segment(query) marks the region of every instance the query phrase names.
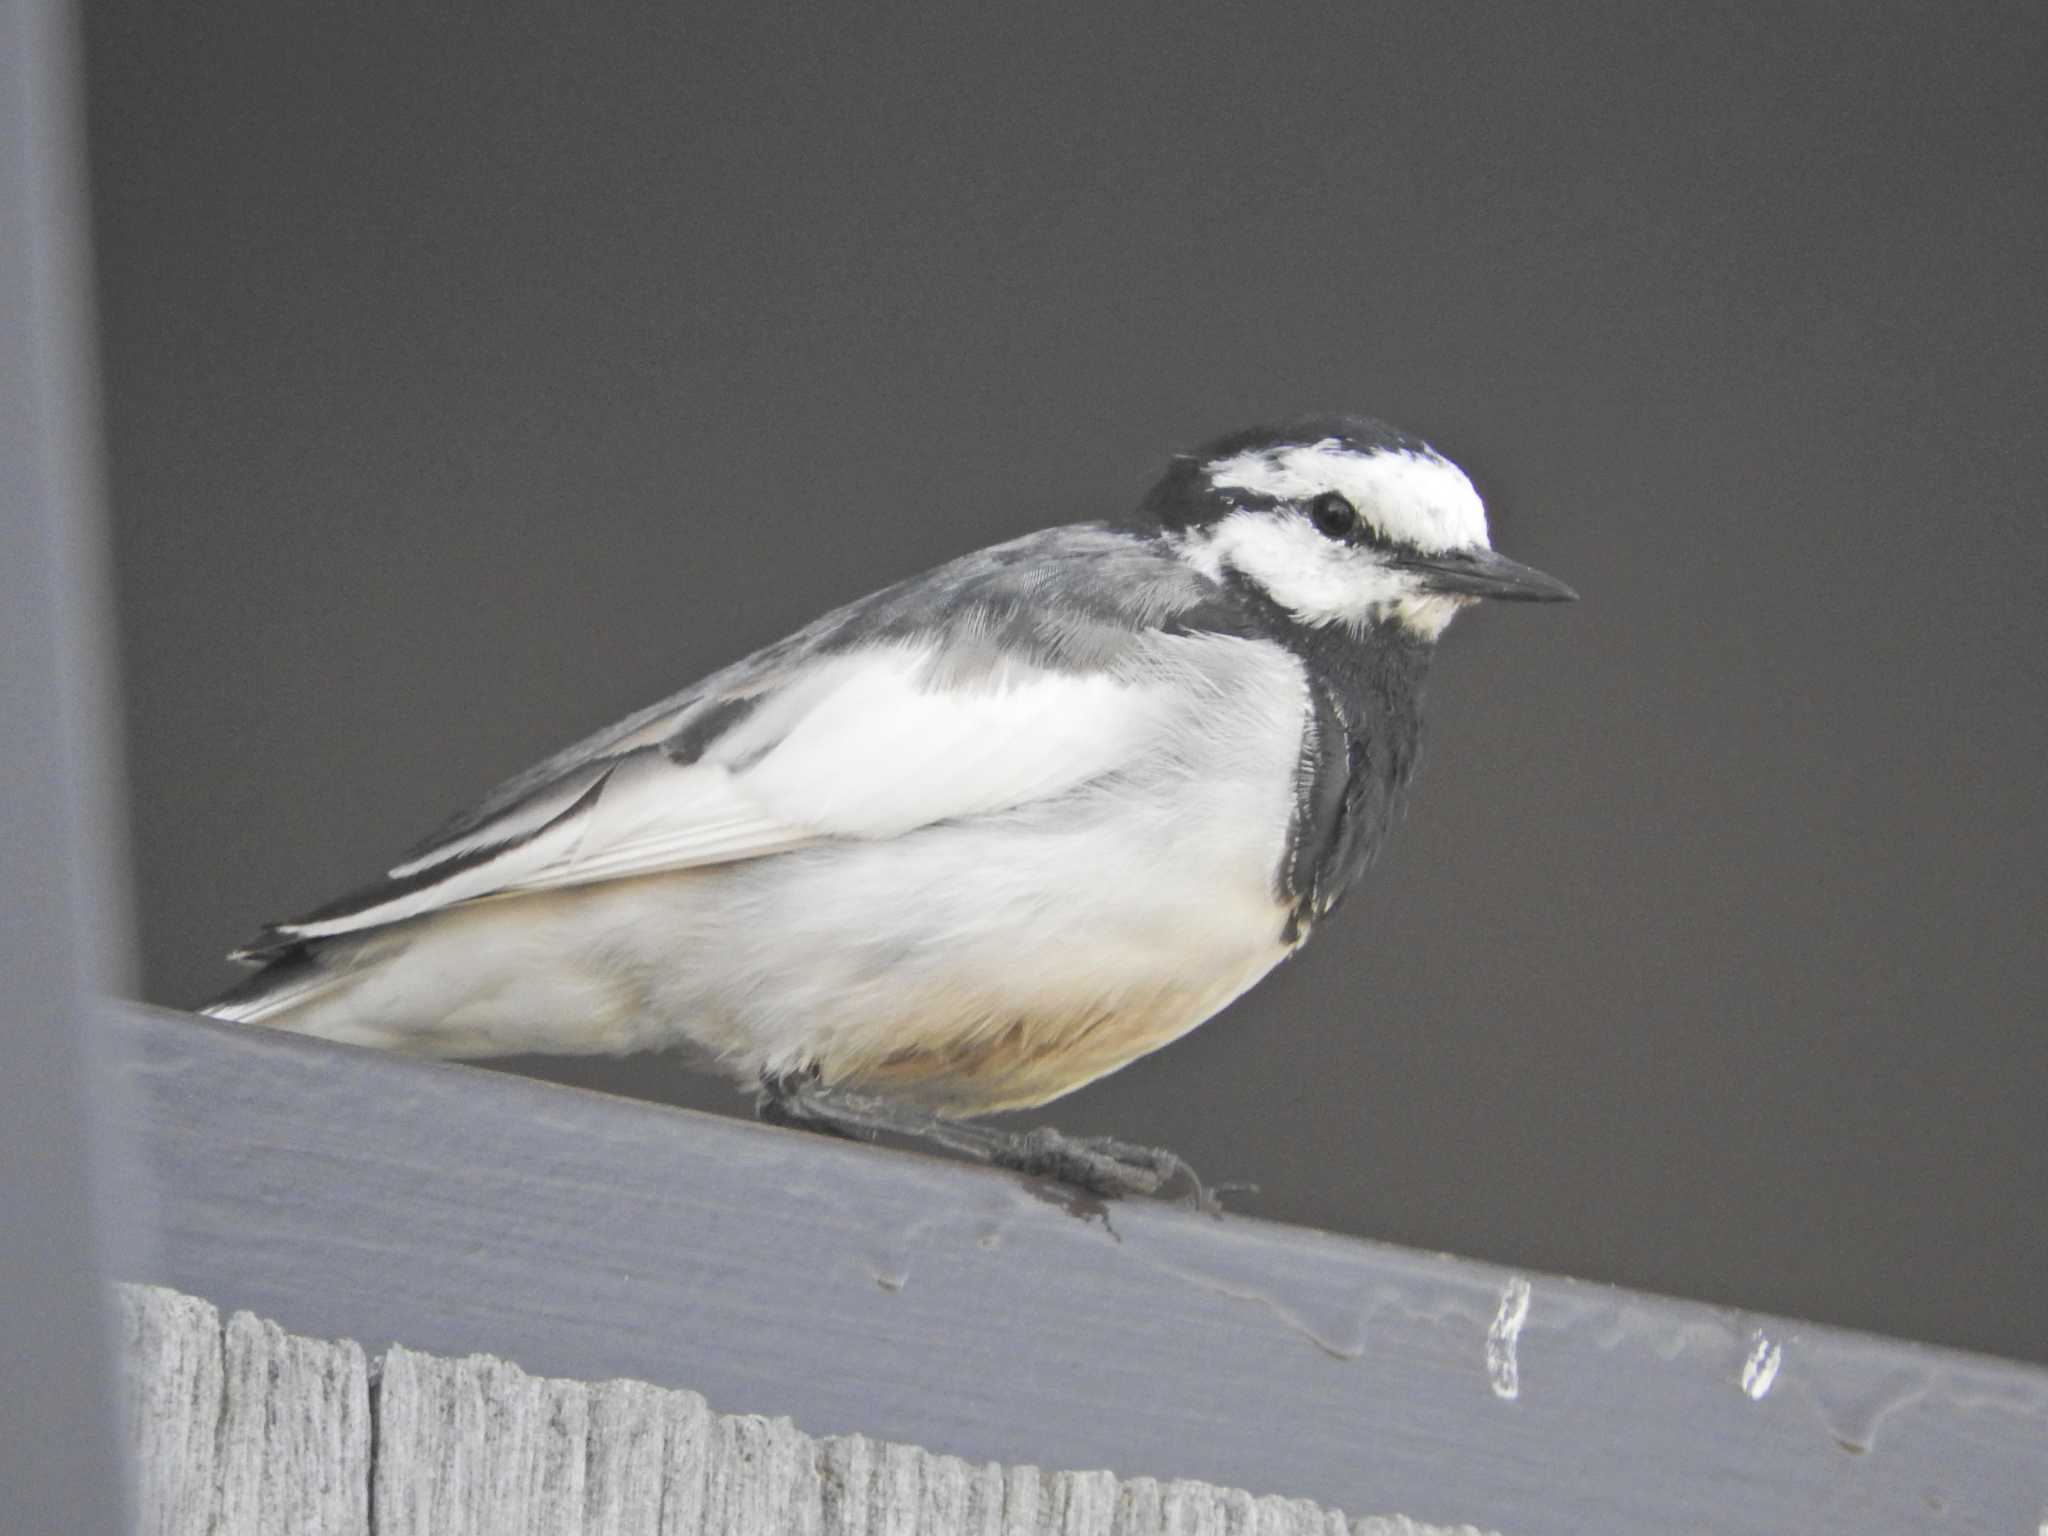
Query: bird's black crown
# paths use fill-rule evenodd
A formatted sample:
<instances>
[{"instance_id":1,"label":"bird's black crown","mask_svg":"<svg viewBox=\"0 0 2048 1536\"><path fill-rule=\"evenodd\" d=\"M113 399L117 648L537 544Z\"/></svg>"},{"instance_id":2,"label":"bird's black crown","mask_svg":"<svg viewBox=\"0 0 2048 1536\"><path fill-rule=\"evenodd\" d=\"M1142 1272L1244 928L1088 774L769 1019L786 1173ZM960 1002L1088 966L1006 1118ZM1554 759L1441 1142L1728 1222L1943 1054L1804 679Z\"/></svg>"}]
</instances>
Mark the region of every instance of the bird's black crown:
<instances>
[{"instance_id":1,"label":"bird's black crown","mask_svg":"<svg viewBox=\"0 0 2048 1536\"><path fill-rule=\"evenodd\" d=\"M1210 465L1249 452L1270 451L1334 441L1339 447L1358 454L1397 453L1437 456L1424 439L1372 417L1325 413L1294 418L1277 425L1250 427L1213 439L1192 452L1177 456L1139 505L1135 519L1142 524L1177 531L1215 521L1249 500L1242 491L1225 495L1210 484L1207 472Z\"/></svg>"}]
</instances>

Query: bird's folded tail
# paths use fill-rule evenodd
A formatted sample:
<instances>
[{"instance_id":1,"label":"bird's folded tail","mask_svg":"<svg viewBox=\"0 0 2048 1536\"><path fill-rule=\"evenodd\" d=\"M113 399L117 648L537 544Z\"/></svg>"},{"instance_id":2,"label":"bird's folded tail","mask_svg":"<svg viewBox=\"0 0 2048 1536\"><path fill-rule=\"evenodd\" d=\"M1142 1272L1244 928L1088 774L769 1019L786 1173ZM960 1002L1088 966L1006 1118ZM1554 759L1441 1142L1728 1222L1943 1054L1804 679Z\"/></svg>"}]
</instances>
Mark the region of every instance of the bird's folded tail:
<instances>
[{"instance_id":1,"label":"bird's folded tail","mask_svg":"<svg viewBox=\"0 0 2048 1536\"><path fill-rule=\"evenodd\" d=\"M302 947L268 958L262 969L198 1009L201 1014L234 1022L269 1023L346 985L352 980L347 971L324 966L307 947Z\"/></svg>"}]
</instances>

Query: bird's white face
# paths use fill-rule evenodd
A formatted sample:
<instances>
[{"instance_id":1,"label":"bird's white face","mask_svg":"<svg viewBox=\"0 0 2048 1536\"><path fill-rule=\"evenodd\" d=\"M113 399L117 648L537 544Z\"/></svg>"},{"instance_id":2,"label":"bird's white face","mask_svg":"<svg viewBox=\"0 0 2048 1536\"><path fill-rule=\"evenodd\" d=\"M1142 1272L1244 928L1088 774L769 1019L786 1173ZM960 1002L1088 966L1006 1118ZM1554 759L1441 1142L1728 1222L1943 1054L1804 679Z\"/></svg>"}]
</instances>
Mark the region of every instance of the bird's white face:
<instances>
[{"instance_id":1,"label":"bird's white face","mask_svg":"<svg viewBox=\"0 0 2048 1536\"><path fill-rule=\"evenodd\" d=\"M1211 577L1233 569L1306 624L1357 627L1390 620L1432 640L1472 597L1433 589L1427 573L1403 564L1401 556L1444 556L1490 549L1485 509L1471 482L1454 464L1431 453L1400 450L1361 452L1332 440L1243 451L1202 466L1211 489L1237 509L1188 534L1183 556Z\"/></svg>"}]
</instances>

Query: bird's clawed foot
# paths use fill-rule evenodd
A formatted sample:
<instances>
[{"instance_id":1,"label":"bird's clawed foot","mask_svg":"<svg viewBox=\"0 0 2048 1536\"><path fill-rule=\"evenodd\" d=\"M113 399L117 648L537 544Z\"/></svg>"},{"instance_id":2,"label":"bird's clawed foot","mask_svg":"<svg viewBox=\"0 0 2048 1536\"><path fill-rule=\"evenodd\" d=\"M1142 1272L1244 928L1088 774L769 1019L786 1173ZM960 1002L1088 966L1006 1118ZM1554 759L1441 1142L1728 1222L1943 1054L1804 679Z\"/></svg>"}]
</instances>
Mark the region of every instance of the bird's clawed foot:
<instances>
[{"instance_id":1,"label":"bird's clawed foot","mask_svg":"<svg viewBox=\"0 0 2048 1536\"><path fill-rule=\"evenodd\" d=\"M1073 1138L1050 1127L1015 1132L943 1117L917 1107L819 1084L812 1073L764 1079L757 1102L757 1116L768 1123L864 1140L886 1133L930 1142L1006 1169L1056 1181L1104 1198L1143 1196L1165 1198L1183 1188L1198 1211L1215 1216L1223 1213L1222 1195L1258 1191L1250 1183L1205 1184L1187 1161L1171 1151L1105 1136Z\"/></svg>"},{"instance_id":2,"label":"bird's clawed foot","mask_svg":"<svg viewBox=\"0 0 2048 1536\"><path fill-rule=\"evenodd\" d=\"M990 1149L989 1160L996 1165L1067 1184L1105 1198L1139 1196L1165 1197L1177 1184L1185 1187L1197 1210L1213 1215L1223 1214L1222 1194L1256 1192L1256 1186L1240 1183L1212 1186L1205 1184L1186 1160L1168 1149L1142 1145L1107 1136L1072 1137L1048 1126L1011 1134Z\"/></svg>"}]
</instances>

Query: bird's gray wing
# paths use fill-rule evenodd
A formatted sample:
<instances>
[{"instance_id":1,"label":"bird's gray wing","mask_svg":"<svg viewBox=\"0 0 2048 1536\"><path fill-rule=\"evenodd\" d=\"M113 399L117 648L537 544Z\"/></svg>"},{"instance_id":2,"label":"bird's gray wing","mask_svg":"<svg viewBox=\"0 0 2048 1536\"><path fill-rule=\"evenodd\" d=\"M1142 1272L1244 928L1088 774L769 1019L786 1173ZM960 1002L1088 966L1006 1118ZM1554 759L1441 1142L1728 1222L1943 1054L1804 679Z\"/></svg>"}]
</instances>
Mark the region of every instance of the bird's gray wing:
<instances>
[{"instance_id":1,"label":"bird's gray wing","mask_svg":"<svg viewBox=\"0 0 2048 1536\"><path fill-rule=\"evenodd\" d=\"M889 838L933 822L1010 808L1113 772L1139 754L1171 703L1167 683L1132 664L1137 637L1202 604L1205 585L1169 554L1095 527L1058 529L979 553L828 615L793 637L591 737L504 785L409 854L374 885L290 923L274 925L245 955L255 959L296 943L351 934L481 899L658 874L769 855L836 838Z\"/></svg>"}]
</instances>

